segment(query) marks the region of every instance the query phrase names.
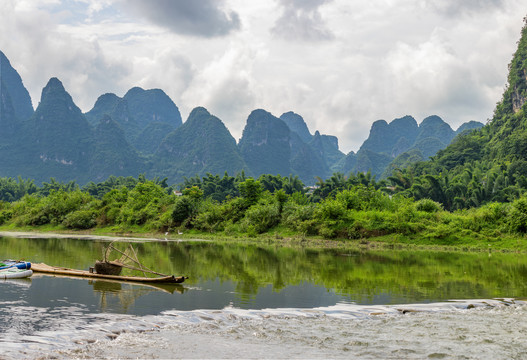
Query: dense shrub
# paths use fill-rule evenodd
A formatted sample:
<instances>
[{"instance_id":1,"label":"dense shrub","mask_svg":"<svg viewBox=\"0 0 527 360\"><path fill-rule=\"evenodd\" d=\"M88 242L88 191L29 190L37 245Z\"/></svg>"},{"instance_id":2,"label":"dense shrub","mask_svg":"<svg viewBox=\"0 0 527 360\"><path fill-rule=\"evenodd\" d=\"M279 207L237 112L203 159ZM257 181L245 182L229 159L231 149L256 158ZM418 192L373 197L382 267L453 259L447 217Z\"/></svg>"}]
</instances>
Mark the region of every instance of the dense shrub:
<instances>
[{"instance_id":1,"label":"dense shrub","mask_svg":"<svg viewBox=\"0 0 527 360\"><path fill-rule=\"evenodd\" d=\"M65 227L73 229L87 229L95 227L97 223L96 220L97 216L97 212L93 210L79 210L70 213L66 215L62 223Z\"/></svg>"},{"instance_id":2,"label":"dense shrub","mask_svg":"<svg viewBox=\"0 0 527 360\"><path fill-rule=\"evenodd\" d=\"M312 222L315 206L314 204L310 204L304 205L299 204L295 201L292 200L287 202L284 206L282 213L282 223L286 226L293 230L300 231L303 233L313 233Z\"/></svg>"},{"instance_id":3,"label":"dense shrub","mask_svg":"<svg viewBox=\"0 0 527 360\"><path fill-rule=\"evenodd\" d=\"M187 197L180 197L175 203L174 207L172 211L172 219L176 225L180 225L192 215L193 211L193 205L191 199Z\"/></svg>"},{"instance_id":4,"label":"dense shrub","mask_svg":"<svg viewBox=\"0 0 527 360\"><path fill-rule=\"evenodd\" d=\"M511 231L523 234L527 233L527 196L523 196L512 203L510 212L509 221L509 227Z\"/></svg>"},{"instance_id":5,"label":"dense shrub","mask_svg":"<svg viewBox=\"0 0 527 360\"><path fill-rule=\"evenodd\" d=\"M109 225L116 224L122 207L127 201L129 192L128 188L123 186L123 187L117 189L113 189L106 193L102 198L102 208L97 219L98 225Z\"/></svg>"},{"instance_id":6,"label":"dense shrub","mask_svg":"<svg viewBox=\"0 0 527 360\"><path fill-rule=\"evenodd\" d=\"M164 198L169 196L161 186L151 181L144 181L146 182L139 183L129 192L125 203L122 205L118 219L122 223L132 225L142 225L152 220L156 219L161 211L161 207L165 203Z\"/></svg>"},{"instance_id":7,"label":"dense shrub","mask_svg":"<svg viewBox=\"0 0 527 360\"><path fill-rule=\"evenodd\" d=\"M197 215L193 224L196 229L204 231L213 232L220 231L224 230L224 223L226 219L223 213L224 207L218 203L211 201L207 201L201 208L201 212Z\"/></svg>"},{"instance_id":8,"label":"dense shrub","mask_svg":"<svg viewBox=\"0 0 527 360\"><path fill-rule=\"evenodd\" d=\"M243 218L248 207L246 201L242 198L235 198L228 201L221 205L221 212L222 216L225 221L231 221L233 224L239 222Z\"/></svg>"},{"instance_id":9,"label":"dense shrub","mask_svg":"<svg viewBox=\"0 0 527 360\"><path fill-rule=\"evenodd\" d=\"M77 190L72 191L58 190L51 190L49 195L45 197L41 197L36 195L26 195L20 200L12 204L12 216L16 224L20 226L24 226L28 225L35 226L48 224L57 225L61 224L69 213L80 209L96 199L87 194Z\"/></svg>"},{"instance_id":10,"label":"dense shrub","mask_svg":"<svg viewBox=\"0 0 527 360\"><path fill-rule=\"evenodd\" d=\"M340 200L328 198L323 201L319 203L314 212L314 218L321 221L332 220L338 220L342 218L345 214L347 210L346 203Z\"/></svg>"},{"instance_id":11,"label":"dense shrub","mask_svg":"<svg viewBox=\"0 0 527 360\"><path fill-rule=\"evenodd\" d=\"M254 178L249 178L244 181L239 183L238 186L239 192L242 197L246 202L248 206L255 205L260 198L263 190L260 182L253 179Z\"/></svg>"},{"instance_id":12,"label":"dense shrub","mask_svg":"<svg viewBox=\"0 0 527 360\"><path fill-rule=\"evenodd\" d=\"M430 199L421 199L415 203L415 210L430 213L435 213L440 211L443 210L442 205L439 203Z\"/></svg>"},{"instance_id":13,"label":"dense shrub","mask_svg":"<svg viewBox=\"0 0 527 360\"><path fill-rule=\"evenodd\" d=\"M3 201L0 200L0 225L4 225L3 224L11 219L13 215L13 211L11 208L11 203Z\"/></svg>"},{"instance_id":14,"label":"dense shrub","mask_svg":"<svg viewBox=\"0 0 527 360\"><path fill-rule=\"evenodd\" d=\"M490 203L483 206L481 208L475 209L476 214L481 217L484 222L499 225L501 225L505 219L509 216L511 204L507 203L501 203L493 202L495 203Z\"/></svg>"},{"instance_id":15,"label":"dense shrub","mask_svg":"<svg viewBox=\"0 0 527 360\"><path fill-rule=\"evenodd\" d=\"M49 196L46 197L44 201L44 209L50 220L50 223L55 225L60 224L69 213L79 209L95 199L88 194L78 190L68 192L63 190L58 191L52 191Z\"/></svg>"},{"instance_id":16,"label":"dense shrub","mask_svg":"<svg viewBox=\"0 0 527 360\"><path fill-rule=\"evenodd\" d=\"M246 212L244 219L242 221L242 225L249 233L253 230L258 233L262 233L277 225L280 220L280 216L279 205L277 201L273 201L269 199L261 201L255 205L251 206Z\"/></svg>"}]
</instances>

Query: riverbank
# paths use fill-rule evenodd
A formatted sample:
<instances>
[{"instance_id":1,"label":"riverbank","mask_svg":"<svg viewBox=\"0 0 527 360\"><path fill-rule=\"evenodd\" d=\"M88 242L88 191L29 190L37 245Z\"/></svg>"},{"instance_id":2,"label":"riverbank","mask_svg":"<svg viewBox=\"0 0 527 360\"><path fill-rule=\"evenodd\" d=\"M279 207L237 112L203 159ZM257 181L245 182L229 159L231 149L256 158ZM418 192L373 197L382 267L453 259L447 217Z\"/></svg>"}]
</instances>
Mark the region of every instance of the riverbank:
<instances>
[{"instance_id":1,"label":"riverbank","mask_svg":"<svg viewBox=\"0 0 527 360\"><path fill-rule=\"evenodd\" d=\"M415 200L399 196L391 197L380 190L372 187L356 186L315 202L300 194L288 196L280 192L259 194L259 198L235 197L219 202L204 198L198 189L180 197L172 196L154 182L139 183L133 190L112 190L99 199L81 191L55 191L46 196L27 196L13 203L3 203L0 212L0 230L9 231L39 232L132 238L149 238L157 240L179 240L202 239L216 241L264 242L287 246L378 248L421 248L437 250L515 251L527 253L527 195L510 203L489 203L480 207L449 212L444 210L442 205L429 199Z\"/></svg>"},{"instance_id":2,"label":"riverbank","mask_svg":"<svg viewBox=\"0 0 527 360\"><path fill-rule=\"evenodd\" d=\"M195 230L159 233L147 231L141 228L131 229L99 228L88 230L76 231L57 226L26 227L18 228L11 226L0 226L0 236L20 238L73 238L89 240L116 241L187 241L192 242L201 241L257 243L290 247L319 248L335 248L373 250L415 250L491 252L516 252L523 253L527 252L527 240L523 237L514 237L509 235L484 241L471 239L467 241L428 237L392 235L387 235L361 239L325 239L321 237L290 233L284 234L279 230L255 236L247 236L243 234L229 235L200 232Z\"/></svg>"}]
</instances>

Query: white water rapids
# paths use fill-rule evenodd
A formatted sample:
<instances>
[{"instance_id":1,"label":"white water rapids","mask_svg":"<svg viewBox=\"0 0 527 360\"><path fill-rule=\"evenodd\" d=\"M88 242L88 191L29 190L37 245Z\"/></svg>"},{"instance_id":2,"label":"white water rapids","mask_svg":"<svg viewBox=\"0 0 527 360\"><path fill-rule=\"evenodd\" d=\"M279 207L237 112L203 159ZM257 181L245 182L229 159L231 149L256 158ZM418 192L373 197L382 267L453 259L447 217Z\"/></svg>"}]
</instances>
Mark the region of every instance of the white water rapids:
<instances>
[{"instance_id":1,"label":"white water rapids","mask_svg":"<svg viewBox=\"0 0 527 360\"><path fill-rule=\"evenodd\" d=\"M60 317L45 313L45 309L33 309L33 315L16 313L29 309L12 304L13 317L22 325L35 319L47 323L44 331L35 331L31 336L24 336L22 328L14 328L1 339L0 357L33 358L39 356L43 358L292 358L389 358L519 359L527 357L527 303L510 299L495 300L468 300L428 304L373 306L345 304L313 309L278 309L244 310L229 307L219 310L166 311L159 315L142 316L109 314L84 314L78 309L67 307L54 310L63 312Z\"/></svg>"}]
</instances>

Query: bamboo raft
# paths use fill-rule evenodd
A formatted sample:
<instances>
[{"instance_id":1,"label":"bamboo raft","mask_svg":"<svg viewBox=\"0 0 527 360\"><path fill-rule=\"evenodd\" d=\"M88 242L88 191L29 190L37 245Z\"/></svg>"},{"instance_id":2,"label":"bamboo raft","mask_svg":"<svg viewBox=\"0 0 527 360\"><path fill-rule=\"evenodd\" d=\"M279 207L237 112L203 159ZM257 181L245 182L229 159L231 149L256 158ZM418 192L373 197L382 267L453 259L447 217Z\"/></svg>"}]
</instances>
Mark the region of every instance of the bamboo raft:
<instances>
[{"instance_id":1,"label":"bamboo raft","mask_svg":"<svg viewBox=\"0 0 527 360\"><path fill-rule=\"evenodd\" d=\"M36 273L43 273L61 275L65 275L89 278L96 278L130 282L151 283L183 283L186 278L185 276L179 276L177 277L173 275L157 277L155 278L132 276L111 275L101 274L84 270L80 270L61 267L52 266L42 263L32 263L32 270Z\"/></svg>"}]
</instances>

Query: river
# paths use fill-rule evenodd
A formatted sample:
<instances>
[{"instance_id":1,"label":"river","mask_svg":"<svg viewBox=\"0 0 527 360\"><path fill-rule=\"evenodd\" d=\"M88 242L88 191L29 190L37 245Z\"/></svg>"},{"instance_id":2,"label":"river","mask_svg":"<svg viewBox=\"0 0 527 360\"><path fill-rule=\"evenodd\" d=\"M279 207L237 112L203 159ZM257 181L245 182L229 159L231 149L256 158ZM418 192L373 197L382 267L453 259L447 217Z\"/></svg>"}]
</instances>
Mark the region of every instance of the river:
<instances>
[{"instance_id":1,"label":"river","mask_svg":"<svg viewBox=\"0 0 527 360\"><path fill-rule=\"evenodd\" d=\"M0 281L0 358L375 358L525 358L527 354L527 307L523 300L527 291L527 260L520 254L411 251L383 251L291 248L269 245L169 241L132 243L144 265L162 272L190 276L184 284L158 287L35 274L29 279ZM16 258L75 268L88 268L99 258L108 242L77 239L20 239L1 237L0 242L0 258ZM124 250L130 243L116 244Z\"/></svg>"}]
</instances>

